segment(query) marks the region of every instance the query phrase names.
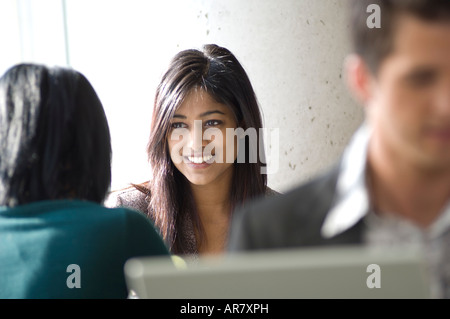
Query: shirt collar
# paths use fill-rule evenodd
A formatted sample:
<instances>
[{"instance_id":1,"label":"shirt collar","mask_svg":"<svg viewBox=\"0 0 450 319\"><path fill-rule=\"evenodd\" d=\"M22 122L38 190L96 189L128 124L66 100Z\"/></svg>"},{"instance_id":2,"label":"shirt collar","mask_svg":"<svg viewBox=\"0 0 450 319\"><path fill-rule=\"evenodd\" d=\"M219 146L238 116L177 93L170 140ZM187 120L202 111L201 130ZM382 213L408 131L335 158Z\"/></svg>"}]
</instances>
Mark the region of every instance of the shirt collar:
<instances>
[{"instance_id":1,"label":"shirt collar","mask_svg":"<svg viewBox=\"0 0 450 319\"><path fill-rule=\"evenodd\" d=\"M360 219L366 215L369 209L369 198L366 187L365 176L367 157L367 149L370 136L370 129L367 123L363 123L355 133L351 139L349 144L345 150L342 158L341 165L336 187L336 203L327 215L321 230L323 236L329 238L341 233L357 223Z\"/></svg>"},{"instance_id":2,"label":"shirt collar","mask_svg":"<svg viewBox=\"0 0 450 319\"><path fill-rule=\"evenodd\" d=\"M450 202L449 202L446 207L442 214L433 222L427 230L428 235L432 238L436 238L444 233L449 230L450 226Z\"/></svg>"}]
</instances>

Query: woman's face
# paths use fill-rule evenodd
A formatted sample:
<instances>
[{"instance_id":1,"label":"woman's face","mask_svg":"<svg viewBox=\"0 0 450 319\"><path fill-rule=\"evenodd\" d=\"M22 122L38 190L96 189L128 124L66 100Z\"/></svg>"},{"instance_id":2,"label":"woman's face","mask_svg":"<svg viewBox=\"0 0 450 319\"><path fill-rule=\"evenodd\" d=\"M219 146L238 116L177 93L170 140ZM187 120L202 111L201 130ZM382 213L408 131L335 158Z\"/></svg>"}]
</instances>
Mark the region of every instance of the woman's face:
<instances>
[{"instance_id":1,"label":"woman's face","mask_svg":"<svg viewBox=\"0 0 450 319\"><path fill-rule=\"evenodd\" d=\"M190 92L176 111L171 121L168 142L171 158L176 168L194 185L206 185L219 180L226 174L232 174L233 164L237 156L237 140L234 134L237 124L234 114L228 106L217 102L204 90L198 89Z\"/></svg>"}]
</instances>

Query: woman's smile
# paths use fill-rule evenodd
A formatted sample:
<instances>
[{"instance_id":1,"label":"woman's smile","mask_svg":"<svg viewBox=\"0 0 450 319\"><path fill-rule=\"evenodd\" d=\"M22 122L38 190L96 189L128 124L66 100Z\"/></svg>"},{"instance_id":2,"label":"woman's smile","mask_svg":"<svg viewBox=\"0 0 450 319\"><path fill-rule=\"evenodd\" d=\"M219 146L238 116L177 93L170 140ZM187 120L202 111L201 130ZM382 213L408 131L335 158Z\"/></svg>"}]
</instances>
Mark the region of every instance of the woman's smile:
<instances>
[{"instance_id":1,"label":"woman's smile","mask_svg":"<svg viewBox=\"0 0 450 319\"><path fill-rule=\"evenodd\" d=\"M210 154L209 155L191 156L186 156L183 158L187 159L188 163L197 164L211 164L214 162L215 156Z\"/></svg>"}]
</instances>

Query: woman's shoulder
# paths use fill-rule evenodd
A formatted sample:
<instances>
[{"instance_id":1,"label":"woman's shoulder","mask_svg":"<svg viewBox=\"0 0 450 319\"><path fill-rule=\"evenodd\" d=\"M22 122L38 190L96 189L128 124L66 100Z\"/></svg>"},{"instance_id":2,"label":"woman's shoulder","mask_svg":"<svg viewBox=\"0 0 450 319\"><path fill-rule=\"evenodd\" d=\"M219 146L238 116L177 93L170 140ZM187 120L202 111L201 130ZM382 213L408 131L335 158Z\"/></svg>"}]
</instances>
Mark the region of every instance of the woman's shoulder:
<instances>
[{"instance_id":1,"label":"woman's shoulder","mask_svg":"<svg viewBox=\"0 0 450 319\"><path fill-rule=\"evenodd\" d=\"M104 205L111 208L120 207L126 207L134 209L146 214L148 209L149 201L149 190L144 187L143 184L139 184L135 185L133 184L128 187L117 190L111 191L105 200Z\"/></svg>"}]
</instances>

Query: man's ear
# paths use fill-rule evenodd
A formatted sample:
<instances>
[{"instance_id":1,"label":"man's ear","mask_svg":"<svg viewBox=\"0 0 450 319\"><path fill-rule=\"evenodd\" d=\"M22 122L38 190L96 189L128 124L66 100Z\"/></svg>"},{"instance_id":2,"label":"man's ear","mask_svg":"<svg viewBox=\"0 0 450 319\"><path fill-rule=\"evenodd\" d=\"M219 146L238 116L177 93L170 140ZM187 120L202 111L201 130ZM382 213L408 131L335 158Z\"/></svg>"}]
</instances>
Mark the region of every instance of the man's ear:
<instances>
[{"instance_id":1,"label":"man's ear","mask_svg":"<svg viewBox=\"0 0 450 319\"><path fill-rule=\"evenodd\" d=\"M355 54L352 54L346 57L344 64L345 76L346 83L354 97L363 105L367 105L372 97L373 83L374 78L366 63L364 61L360 56Z\"/></svg>"}]
</instances>

